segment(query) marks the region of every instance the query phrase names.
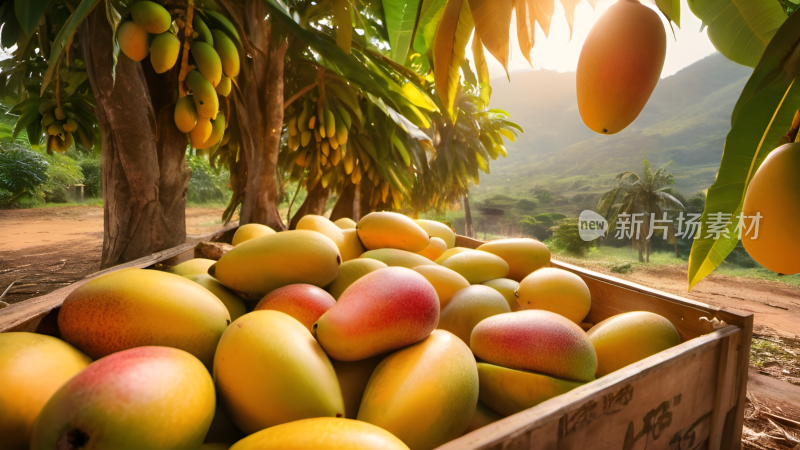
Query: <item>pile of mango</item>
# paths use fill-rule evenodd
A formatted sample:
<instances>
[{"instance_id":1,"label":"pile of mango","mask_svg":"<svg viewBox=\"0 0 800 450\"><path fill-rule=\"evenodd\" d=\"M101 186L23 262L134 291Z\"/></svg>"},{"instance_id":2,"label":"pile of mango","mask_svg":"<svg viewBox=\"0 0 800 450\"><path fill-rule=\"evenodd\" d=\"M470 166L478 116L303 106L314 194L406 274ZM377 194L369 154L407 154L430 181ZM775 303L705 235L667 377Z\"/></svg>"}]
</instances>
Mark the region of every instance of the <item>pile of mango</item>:
<instances>
[{"instance_id":1,"label":"pile of mango","mask_svg":"<svg viewBox=\"0 0 800 450\"><path fill-rule=\"evenodd\" d=\"M530 239L506 239L488 242L475 250L455 246L456 236L447 225L388 212L370 213L358 222L305 215L294 231L276 232L259 224L242 225L233 238L234 247L217 261L196 258L171 267L170 271L125 269L84 282L67 297L57 314L58 336L19 332L0 334L0 436L2 449L238 450L289 449L432 449L464 434L555 397L681 342L677 329L665 318L645 311L615 315L595 325L584 322L591 309L591 292L581 277L549 266L550 252L543 243Z\"/></svg>"}]
</instances>

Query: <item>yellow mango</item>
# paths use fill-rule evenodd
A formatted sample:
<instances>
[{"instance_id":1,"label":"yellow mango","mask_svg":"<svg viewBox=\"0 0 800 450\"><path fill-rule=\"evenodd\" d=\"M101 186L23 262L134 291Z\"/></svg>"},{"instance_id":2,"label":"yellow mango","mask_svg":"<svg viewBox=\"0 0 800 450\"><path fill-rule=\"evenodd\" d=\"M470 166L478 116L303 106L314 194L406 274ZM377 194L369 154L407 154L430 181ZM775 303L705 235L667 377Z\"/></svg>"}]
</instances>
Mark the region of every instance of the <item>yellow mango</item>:
<instances>
[{"instance_id":1,"label":"yellow mango","mask_svg":"<svg viewBox=\"0 0 800 450\"><path fill-rule=\"evenodd\" d=\"M430 237L416 222L404 215L392 212L374 212L362 217L357 226L359 237L366 250L372 250L390 248L412 252L417 252L423 250L429 245Z\"/></svg>"},{"instance_id":2,"label":"yellow mango","mask_svg":"<svg viewBox=\"0 0 800 450\"><path fill-rule=\"evenodd\" d=\"M520 284L516 291L517 301L521 309L533 309L550 311L561 315L578 324L582 323L591 308L591 294L587 285L579 276L565 270L554 268L543 268L527 276Z\"/></svg>"},{"instance_id":3,"label":"yellow mango","mask_svg":"<svg viewBox=\"0 0 800 450\"><path fill-rule=\"evenodd\" d=\"M477 250L485 251L497 255L509 264L509 271L508 278L512 279L518 282L534 271L549 265L550 259L550 252L546 245L537 240L526 238L520 238L516 239L502 239L489 242L478 247Z\"/></svg>"},{"instance_id":4,"label":"yellow mango","mask_svg":"<svg viewBox=\"0 0 800 450\"><path fill-rule=\"evenodd\" d=\"M155 72L160 74L166 72L174 67L177 61L180 52L181 44L180 40L173 34L169 32L158 34L150 45L150 60Z\"/></svg>"},{"instance_id":5,"label":"yellow mango","mask_svg":"<svg viewBox=\"0 0 800 450\"><path fill-rule=\"evenodd\" d=\"M472 284L478 284L493 279L507 277L509 269L508 264L501 258L491 253L475 250L457 253L440 263L443 266L449 268L462 275Z\"/></svg>"},{"instance_id":6,"label":"yellow mango","mask_svg":"<svg viewBox=\"0 0 800 450\"><path fill-rule=\"evenodd\" d=\"M511 312L505 299L501 294L488 286L478 285L472 285L457 292L441 311L439 323L437 328L449 331L461 339L465 344L469 346L472 330L477 324L487 318L499 314Z\"/></svg>"},{"instance_id":7,"label":"yellow mango","mask_svg":"<svg viewBox=\"0 0 800 450\"><path fill-rule=\"evenodd\" d=\"M238 50L234 42L229 38L227 34L220 30L215 30L212 30L214 41L214 48L219 55L224 73L229 77L234 78L239 74L240 68L240 60Z\"/></svg>"},{"instance_id":8,"label":"yellow mango","mask_svg":"<svg viewBox=\"0 0 800 450\"><path fill-rule=\"evenodd\" d=\"M464 252L472 250L473 249L462 247L454 247L447 250L438 258L434 261L438 264L442 264L442 262L454 255Z\"/></svg>"},{"instance_id":9,"label":"yellow mango","mask_svg":"<svg viewBox=\"0 0 800 450\"><path fill-rule=\"evenodd\" d=\"M340 361L331 359L343 396L346 414L346 418L351 419L356 419L366 386L374 370L384 357L383 354L369 358L355 361Z\"/></svg>"},{"instance_id":10,"label":"yellow mango","mask_svg":"<svg viewBox=\"0 0 800 450\"><path fill-rule=\"evenodd\" d=\"M437 293L439 300L441 309L444 309L458 291L470 286L469 282L461 275L445 267L437 265L420 265L412 269L421 274L432 284Z\"/></svg>"},{"instance_id":11,"label":"yellow mango","mask_svg":"<svg viewBox=\"0 0 800 450\"><path fill-rule=\"evenodd\" d=\"M194 129L198 121L199 116L192 96L184 96L177 101L174 113L174 120L177 127L182 133L189 133Z\"/></svg>"},{"instance_id":12,"label":"yellow mango","mask_svg":"<svg viewBox=\"0 0 800 450\"><path fill-rule=\"evenodd\" d=\"M443 240L447 246L448 249L455 247L455 232L448 226L441 222L430 220L420 219L414 221L431 237L437 237Z\"/></svg>"},{"instance_id":13,"label":"yellow mango","mask_svg":"<svg viewBox=\"0 0 800 450\"><path fill-rule=\"evenodd\" d=\"M334 221L334 225L335 223L339 228L344 229L354 229L357 227L357 223L350 218L344 217L346 218L341 218Z\"/></svg>"},{"instance_id":14,"label":"yellow mango","mask_svg":"<svg viewBox=\"0 0 800 450\"><path fill-rule=\"evenodd\" d=\"M506 300L512 312L522 309L517 301L516 291L519 286L519 282L508 278L498 278L492 280L486 281L480 284L488 286L498 291Z\"/></svg>"},{"instance_id":15,"label":"yellow mango","mask_svg":"<svg viewBox=\"0 0 800 450\"><path fill-rule=\"evenodd\" d=\"M207 289L219 299L226 307L230 315L232 321L234 321L246 313L246 306L243 299L228 289L211 276L206 273L200 274L188 274L183 276Z\"/></svg>"},{"instance_id":16,"label":"yellow mango","mask_svg":"<svg viewBox=\"0 0 800 450\"><path fill-rule=\"evenodd\" d=\"M191 45L191 54L194 59L197 69L207 81L208 80L214 88L219 84L222 76L222 67L219 55L212 46L204 42L198 41L194 41Z\"/></svg>"},{"instance_id":17,"label":"yellow mango","mask_svg":"<svg viewBox=\"0 0 800 450\"><path fill-rule=\"evenodd\" d=\"M447 246L444 241L440 238L436 237L431 237L429 245L424 249L416 254L434 261L438 258L447 250Z\"/></svg>"},{"instance_id":18,"label":"yellow mango","mask_svg":"<svg viewBox=\"0 0 800 450\"><path fill-rule=\"evenodd\" d=\"M559 379L538 373L512 369L485 363L477 363L480 382L480 400L490 408L502 415L507 416L523 411L551 398L565 393L586 383Z\"/></svg>"},{"instance_id":19,"label":"yellow mango","mask_svg":"<svg viewBox=\"0 0 800 450\"><path fill-rule=\"evenodd\" d=\"M133 3L130 7L130 12L134 22L145 29L150 33L155 34L160 34L166 32L171 25L172 21L170 14L164 7L157 3L145 0Z\"/></svg>"},{"instance_id":20,"label":"yellow mango","mask_svg":"<svg viewBox=\"0 0 800 450\"><path fill-rule=\"evenodd\" d=\"M201 274L208 274L208 268L216 262L214 260L203 258L194 258L176 265L169 269L169 272L178 275L183 276Z\"/></svg>"},{"instance_id":21,"label":"yellow mango","mask_svg":"<svg viewBox=\"0 0 800 450\"><path fill-rule=\"evenodd\" d=\"M235 233L232 239L232 245L236 246L248 240L276 233L275 231L268 226L256 223L248 223L250 224L241 225Z\"/></svg>"},{"instance_id":22,"label":"yellow mango","mask_svg":"<svg viewBox=\"0 0 800 450\"><path fill-rule=\"evenodd\" d=\"M341 295L350 285L363 276L373 271L388 267L385 263L374 259L366 258L358 258L353 260L347 261L341 264L336 278L328 285L325 288L337 301Z\"/></svg>"},{"instance_id":23,"label":"yellow mango","mask_svg":"<svg viewBox=\"0 0 800 450\"><path fill-rule=\"evenodd\" d=\"M145 29L132 21L126 21L121 24L117 31L117 40L121 51L129 58L134 61L142 61L148 56L150 51L149 47L149 35Z\"/></svg>"},{"instance_id":24,"label":"yellow mango","mask_svg":"<svg viewBox=\"0 0 800 450\"><path fill-rule=\"evenodd\" d=\"M424 257L411 252L390 248L383 248L385 249L371 250L363 253L359 258L368 258L377 260L383 262L389 266L396 266L410 268L414 268L421 265L435 265L435 263Z\"/></svg>"},{"instance_id":25,"label":"yellow mango","mask_svg":"<svg viewBox=\"0 0 800 450\"><path fill-rule=\"evenodd\" d=\"M383 450L408 450L408 447L390 433L378 427L363 422L347 419L313 418L288 423L270 428L251 435L235 444L230 450Z\"/></svg>"}]
</instances>

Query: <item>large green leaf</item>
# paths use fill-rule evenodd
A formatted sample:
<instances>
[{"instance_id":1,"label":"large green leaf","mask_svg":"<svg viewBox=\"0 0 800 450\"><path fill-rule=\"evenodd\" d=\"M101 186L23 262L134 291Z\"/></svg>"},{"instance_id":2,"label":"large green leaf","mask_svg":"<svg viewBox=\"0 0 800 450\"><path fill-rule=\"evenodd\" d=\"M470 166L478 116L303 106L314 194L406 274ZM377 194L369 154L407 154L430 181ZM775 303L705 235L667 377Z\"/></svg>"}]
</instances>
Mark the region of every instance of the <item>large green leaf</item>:
<instances>
[{"instance_id":1,"label":"large green leaf","mask_svg":"<svg viewBox=\"0 0 800 450\"><path fill-rule=\"evenodd\" d=\"M88 15L101 0L83 0L70 16L65 23L54 40L52 46L51 53L48 59L48 67L43 79L41 90L42 95L45 92L53 76L59 65L62 56L66 47L70 41L73 34Z\"/></svg>"},{"instance_id":2,"label":"large green leaf","mask_svg":"<svg viewBox=\"0 0 800 450\"><path fill-rule=\"evenodd\" d=\"M752 67L756 67L767 45L781 25L787 19L787 14L778 0L693 0L688 3L692 11L708 28L708 36L716 48L725 56L735 62Z\"/></svg>"},{"instance_id":3,"label":"large green leaf","mask_svg":"<svg viewBox=\"0 0 800 450\"><path fill-rule=\"evenodd\" d=\"M460 66L465 56L467 44L474 28L474 24L470 10L468 0L448 0L437 30L434 45L434 77L437 93L450 117L454 118L453 104L460 85Z\"/></svg>"},{"instance_id":4,"label":"large green leaf","mask_svg":"<svg viewBox=\"0 0 800 450\"><path fill-rule=\"evenodd\" d=\"M331 0L334 17L336 21L336 37L337 45L347 53L350 53L352 38L352 32L353 28L351 18L351 12L352 6L348 0Z\"/></svg>"},{"instance_id":5,"label":"large green leaf","mask_svg":"<svg viewBox=\"0 0 800 450\"><path fill-rule=\"evenodd\" d=\"M659 9L667 18L669 20L675 23L680 28L680 0L655 0L656 4Z\"/></svg>"},{"instance_id":6,"label":"large green leaf","mask_svg":"<svg viewBox=\"0 0 800 450\"><path fill-rule=\"evenodd\" d=\"M424 0L421 9L413 44L414 51L421 55L422 69L426 73L430 68L428 59L431 55L438 26L448 0Z\"/></svg>"},{"instance_id":7,"label":"large green leaf","mask_svg":"<svg viewBox=\"0 0 800 450\"><path fill-rule=\"evenodd\" d=\"M383 0L383 5L387 31L389 36L389 41L391 48L391 59L401 64L405 63L406 58L411 45L417 19L418 10L420 5L420 0Z\"/></svg>"},{"instance_id":8,"label":"large green leaf","mask_svg":"<svg viewBox=\"0 0 800 450\"><path fill-rule=\"evenodd\" d=\"M788 56L800 48L800 15L793 15L784 24L767 47L763 57L743 90L732 115L732 128L727 138L717 179L708 191L705 210L701 219L702 226L698 238L694 242L689 261L688 281L690 289L715 269L736 246L739 237L733 232L737 221L733 220L728 224L729 238L721 234L718 240L707 236L708 215L717 213L730 214L734 219L740 213L747 187L755 172L766 157L779 143L781 138L787 131L800 104L800 80L789 76L783 65Z\"/></svg>"},{"instance_id":9,"label":"large green leaf","mask_svg":"<svg viewBox=\"0 0 800 450\"><path fill-rule=\"evenodd\" d=\"M481 99L484 103L484 107L489 105L491 93L490 80L490 76L486 60L483 46L479 36L475 35L473 38L473 56L477 74L477 78Z\"/></svg>"},{"instance_id":10,"label":"large green leaf","mask_svg":"<svg viewBox=\"0 0 800 450\"><path fill-rule=\"evenodd\" d=\"M49 3L49 0L18 0L14 2L16 16L21 28L25 35L29 37L31 36L38 25L43 14Z\"/></svg>"}]
</instances>

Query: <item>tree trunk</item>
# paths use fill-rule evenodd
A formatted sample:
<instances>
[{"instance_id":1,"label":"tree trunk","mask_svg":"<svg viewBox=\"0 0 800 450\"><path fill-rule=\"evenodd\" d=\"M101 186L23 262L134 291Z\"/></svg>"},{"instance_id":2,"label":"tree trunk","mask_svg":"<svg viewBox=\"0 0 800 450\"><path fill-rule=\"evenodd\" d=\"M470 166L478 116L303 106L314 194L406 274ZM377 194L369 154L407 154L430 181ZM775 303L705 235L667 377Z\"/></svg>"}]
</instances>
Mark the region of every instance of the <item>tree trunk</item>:
<instances>
[{"instance_id":1,"label":"tree trunk","mask_svg":"<svg viewBox=\"0 0 800 450\"><path fill-rule=\"evenodd\" d=\"M475 238L475 233L471 213L468 195L468 193L463 196L463 202L465 213L465 237Z\"/></svg>"},{"instance_id":2,"label":"tree trunk","mask_svg":"<svg viewBox=\"0 0 800 450\"><path fill-rule=\"evenodd\" d=\"M373 187L374 188L373 184L367 179L366 182L364 179L358 186L358 199L357 201L359 205L359 219L353 219L357 221L362 217L372 212L372 207L370 203Z\"/></svg>"},{"instance_id":3,"label":"tree trunk","mask_svg":"<svg viewBox=\"0 0 800 450\"><path fill-rule=\"evenodd\" d=\"M121 55L116 68L116 83L112 78L112 31L106 17L104 4L100 3L89 16L80 33L82 50L88 76L96 101L96 112L101 136L101 165L104 207L104 239L101 267L105 268L132 260L183 243L185 239L185 201L189 175L185 160L186 139L175 127L164 106L156 113L141 65ZM172 83L173 95L159 99L161 105L173 102L177 85ZM169 75L164 77L163 83L169 83Z\"/></svg>"},{"instance_id":4,"label":"tree trunk","mask_svg":"<svg viewBox=\"0 0 800 450\"><path fill-rule=\"evenodd\" d=\"M273 44L270 39L271 28L266 20L261 0L247 0L238 10L238 17L253 48L250 57L243 58L239 81L242 96L237 99L237 112L247 164L247 178L241 210L240 223L261 223L277 230L286 229L278 212L277 160L279 152L283 121L283 79L284 61L288 43L284 40Z\"/></svg>"},{"instance_id":5,"label":"tree trunk","mask_svg":"<svg viewBox=\"0 0 800 450\"><path fill-rule=\"evenodd\" d=\"M307 197L301 206L294 215L290 223L289 229L296 229L297 224L302 217L309 214L320 215L324 214L328 199L330 195L330 186L326 188L322 188L322 183L318 182L314 187L307 192Z\"/></svg>"},{"instance_id":6,"label":"tree trunk","mask_svg":"<svg viewBox=\"0 0 800 450\"><path fill-rule=\"evenodd\" d=\"M330 215L330 220L333 221L343 218L350 218L356 221L354 211L356 204L356 192L358 191L355 184L349 183L341 193Z\"/></svg>"}]
</instances>

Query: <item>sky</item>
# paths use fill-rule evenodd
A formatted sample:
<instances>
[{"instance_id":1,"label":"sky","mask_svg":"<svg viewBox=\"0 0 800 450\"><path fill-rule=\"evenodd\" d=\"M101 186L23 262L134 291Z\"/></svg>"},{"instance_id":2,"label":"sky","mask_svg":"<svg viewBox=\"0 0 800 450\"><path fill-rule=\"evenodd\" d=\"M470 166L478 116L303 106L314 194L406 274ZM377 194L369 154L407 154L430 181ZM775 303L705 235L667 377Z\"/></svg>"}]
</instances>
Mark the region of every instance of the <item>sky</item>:
<instances>
[{"instance_id":1,"label":"sky","mask_svg":"<svg viewBox=\"0 0 800 450\"><path fill-rule=\"evenodd\" d=\"M569 39L569 28L560 2L555 2L556 7L548 39L537 24L535 32L535 43L532 54L533 69L544 69L562 72L575 71L582 46L592 26L606 9L614 4L616 0L600 0L594 10L586 1L582 2L576 7L573 38ZM701 31L701 21L692 14L686 0L682 0L681 11L681 28L674 27L675 33L674 37L666 21L660 13L667 33L668 45L666 60L661 78L667 77L716 51L707 36L705 30ZM509 65L509 72L533 70L520 51L517 39L515 26L511 26L511 53ZM505 72L501 65L487 52L487 59L491 78L506 78ZM655 8L653 0L643 0L643 4ZM511 24L516 24L513 17Z\"/></svg>"}]
</instances>

